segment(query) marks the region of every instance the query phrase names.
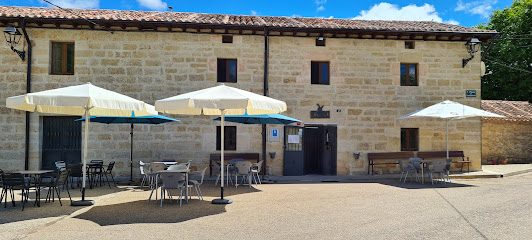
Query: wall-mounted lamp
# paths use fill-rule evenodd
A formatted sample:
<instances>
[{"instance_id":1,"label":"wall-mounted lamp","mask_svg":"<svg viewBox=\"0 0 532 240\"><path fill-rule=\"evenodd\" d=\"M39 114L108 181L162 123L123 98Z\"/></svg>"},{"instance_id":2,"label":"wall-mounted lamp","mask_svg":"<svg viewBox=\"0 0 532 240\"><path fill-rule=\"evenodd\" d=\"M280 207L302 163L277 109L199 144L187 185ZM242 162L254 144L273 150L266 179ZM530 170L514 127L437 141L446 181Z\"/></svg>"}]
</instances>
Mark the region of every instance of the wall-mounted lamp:
<instances>
[{"instance_id":1,"label":"wall-mounted lamp","mask_svg":"<svg viewBox=\"0 0 532 240\"><path fill-rule=\"evenodd\" d=\"M358 160L360 157L361 152L360 154L360 152L356 153L357 152L353 152L353 155L356 160Z\"/></svg>"},{"instance_id":2,"label":"wall-mounted lamp","mask_svg":"<svg viewBox=\"0 0 532 240\"><path fill-rule=\"evenodd\" d=\"M467 64L468 62L474 58L475 53L479 51L480 50L481 42L476 38L473 38L468 41L465 45L469 54L470 54L470 58L465 59L461 60L463 61L463 69Z\"/></svg>"},{"instance_id":3,"label":"wall-mounted lamp","mask_svg":"<svg viewBox=\"0 0 532 240\"><path fill-rule=\"evenodd\" d=\"M325 46L325 38L320 36L321 37L316 38L316 46Z\"/></svg>"},{"instance_id":4,"label":"wall-mounted lamp","mask_svg":"<svg viewBox=\"0 0 532 240\"><path fill-rule=\"evenodd\" d=\"M23 62L25 59L25 51L20 51L14 48L19 43L22 36L22 35L18 29L17 30L13 24L12 26L8 27L4 30L4 36L6 40L6 42L10 44L11 49L16 53L17 53L22 60Z\"/></svg>"},{"instance_id":5,"label":"wall-mounted lamp","mask_svg":"<svg viewBox=\"0 0 532 240\"><path fill-rule=\"evenodd\" d=\"M275 158L276 152L269 152L270 158L273 159Z\"/></svg>"}]
</instances>

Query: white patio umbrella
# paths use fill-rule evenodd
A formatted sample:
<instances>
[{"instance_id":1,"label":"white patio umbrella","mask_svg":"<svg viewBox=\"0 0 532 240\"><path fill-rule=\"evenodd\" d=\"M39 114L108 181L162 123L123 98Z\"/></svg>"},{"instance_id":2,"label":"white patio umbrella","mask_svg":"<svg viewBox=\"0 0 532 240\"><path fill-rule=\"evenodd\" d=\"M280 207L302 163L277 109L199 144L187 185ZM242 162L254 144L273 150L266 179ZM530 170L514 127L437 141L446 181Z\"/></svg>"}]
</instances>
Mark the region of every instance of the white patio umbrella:
<instances>
[{"instance_id":1,"label":"white patio umbrella","mask_svg":"<svg viewBox=\"0 0 532 240\"><path fill-rule=\"evenodd\" d=\"M83 157L83 171L82 194L82 200L73 202L72 205L82 206L95 204L90 200L85 200L85 190L86 168L87 157L89 120L91 115L120 116L131 116L132 112L137 116L156 115L157 113L154 109L141 101L118 93L94 86L90 83L85 84L49 90L6 98L6 106L10 108L32 112L36 111L40 113L85 116L85 127Z\"/></svg>"},{"instance_id":2,"label":"white patio umbrella","mask_svg":"<svg viewBox=\"0 0 532 240\"><path fill-rule=\"evenodd\" d=\"M209 88L188 93L156 101L155 106L156 110L160 112L172 114L195 115L221 115L221 198L213 200L212 203L217 204L228 204L233 203L231 199L224 199L223 195L224 181L224 129L225 115L242 115L246 113L249 115L272 114L286 111L287 107L285 102L250 92L220 84L219 86Z\"/></svg>"},{"instance_id":3,"label":"white patio umbrella","mask_svg":"<svg viewBox=\"0 0 532 240\"><path fill-rule=\"evenodd\" d=\"M400 117L399 119L420 117L437 118L445 119L446 123L446 142L447 160L449 157L449 152L448 129L448 124L449 120L460 119L472 117L496 117L503 118L504 116L492 113L468 106L455 102L448 100L444 101L436 104Z\"/></svg>"}]
</instances>

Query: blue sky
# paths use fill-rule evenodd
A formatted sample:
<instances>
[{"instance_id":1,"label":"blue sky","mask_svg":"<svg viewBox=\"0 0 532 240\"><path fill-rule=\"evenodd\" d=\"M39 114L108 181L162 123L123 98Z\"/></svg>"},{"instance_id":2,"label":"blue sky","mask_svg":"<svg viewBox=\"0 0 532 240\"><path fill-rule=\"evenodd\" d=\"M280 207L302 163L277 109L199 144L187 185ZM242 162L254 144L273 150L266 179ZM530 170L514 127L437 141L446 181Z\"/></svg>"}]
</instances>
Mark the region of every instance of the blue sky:
<instances>
[{"instance_id":1,"label":"blue sky","mask_svg":"<svg viewBox=\"0 0 532 240\"><path fill-rule=\"evenodd\" d=\"M135 10L153 10L157 11L166 10L169 6L173 7L173 11L186 12L250 15L273 16L290 16L336 18L347 18L381 20L429 20L460 25L469 27L488 21L490 13L494 10L510 7L512 0L417 0L402 1L396 0L359 1L355 0L277 0L262 1L256 0L195 0L191 1L181 0L48 0L51 2L62 7L112 9ZM0 0L0 5L15 6L28 6L51 7L50 5L41 0Z\"/></svg>"}]
</instances>

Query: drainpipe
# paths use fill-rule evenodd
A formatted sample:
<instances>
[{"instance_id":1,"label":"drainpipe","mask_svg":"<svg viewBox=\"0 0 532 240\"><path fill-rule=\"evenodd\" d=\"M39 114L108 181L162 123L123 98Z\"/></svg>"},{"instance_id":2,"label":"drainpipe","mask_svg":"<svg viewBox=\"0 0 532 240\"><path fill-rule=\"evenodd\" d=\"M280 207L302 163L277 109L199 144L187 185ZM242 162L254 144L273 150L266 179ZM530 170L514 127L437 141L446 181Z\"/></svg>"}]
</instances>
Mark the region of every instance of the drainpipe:
<instances>
[{"instance_id":1,"label":"drainpipe","mask_svg":"<svg viewBox=\"0 0 532 240\"><path fill-rule=\"evenodd\" d=\"M23 17L20 22L21 27L25 37L26 43L28 44L27 67L26 90L27 94L31 92L31 73L32 51L32 45L25 28L25 20ZM30 127L30 112L26 112L25 123L25 158L24 169L27 170L29 169L29 159Z\"/></svg>"},{"instance_id":2,"label":"drainpipe","mask_svg":"<svg viewBox=\"0 0 532 240\"><path fill-rule=\"evenodd\" d=\"M269 95L268 82L268 73L269 51L269 45L268 30L265 26L264 31L264 80L263 93L264 97ZM266 165L266 135L267 133L266 124L262 124L262 158L263 162L262 169L262 177L264 178L265 173L266 169L265 167Z\"/></svg>"}]
</instances>

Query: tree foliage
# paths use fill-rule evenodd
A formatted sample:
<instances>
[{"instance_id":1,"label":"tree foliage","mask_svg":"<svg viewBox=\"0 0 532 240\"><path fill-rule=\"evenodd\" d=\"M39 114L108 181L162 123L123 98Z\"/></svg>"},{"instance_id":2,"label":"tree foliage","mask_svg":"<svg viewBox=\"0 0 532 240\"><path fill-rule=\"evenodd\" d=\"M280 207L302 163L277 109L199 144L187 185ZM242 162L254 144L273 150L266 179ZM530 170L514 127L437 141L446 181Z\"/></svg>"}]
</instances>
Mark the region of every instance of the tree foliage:
<instances>
[{"instance_id":1,"label":"tree foliage","mask_svg":"<svg viewBox=\"0 0 532 240\"><path fill-rule=\"evenodd\" d=\"M510 8L506 8L502 10L495 10L491 15L488 23L477 26L478 28L494 30L500 33L495 38L492 46L488 49L489 44L484 45L484 51L488 51L484 59L486 66L486 75L482 77L482 99L501 100L527 100L532 102L532 0L515 0Z\"/></svg>"}]
</instances>

